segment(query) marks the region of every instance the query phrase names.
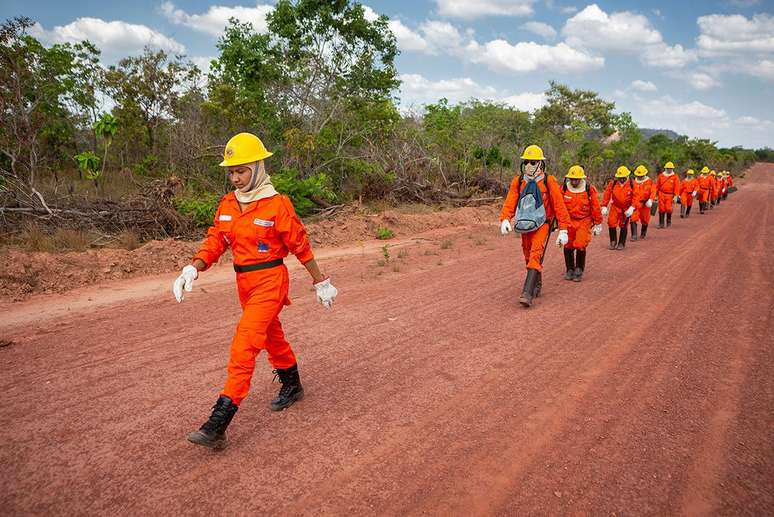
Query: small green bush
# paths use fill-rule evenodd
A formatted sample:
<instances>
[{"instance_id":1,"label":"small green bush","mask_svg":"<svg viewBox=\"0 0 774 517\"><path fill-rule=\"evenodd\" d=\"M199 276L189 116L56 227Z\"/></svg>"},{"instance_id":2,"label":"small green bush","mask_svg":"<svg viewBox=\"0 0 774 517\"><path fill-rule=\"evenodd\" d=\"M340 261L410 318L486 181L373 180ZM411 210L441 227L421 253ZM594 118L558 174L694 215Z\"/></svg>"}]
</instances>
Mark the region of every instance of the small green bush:
<instances>
[{"instance_id":1,"label":"small green bush","mask_svg":"<svg viewBox=\"0 0 774 517\"><path fill-rule=\"evenodd\" d=\"M393 231L388 228L381 227L377 229L376 234L376 238L380 240L386 240L390 239L394 237L394 235Z\"/></svg>"},{"instance_id":2,"label":"small green bush","mask_svg":"<svg viewBox=\"0 0 774 517\"><path fill-rule=\"evenodd\" d=\"M309 213L318 206L311 198L316 198L327 202L331 202L335 201L336 197L330 186L330 181L327 175L320 173L303 179L299 179L297 170L292 169L284 169L276 173L271 175L272 182L277 191L288 196L291 200L297 213L302 216Z\"/></svg>"},{"instance_id":3,"label":"small green bush","mask_svg":"<svg viewBox=\"0 0 774 517\"><path fill-rule=\"evenodd\" d=\"M203 194L196 197L191 197L177 198L175 201L175 208L181 213L190 216L193 220L196 226L203 227L209 226L213 224L214 217L220 198L213 194Z\"/></svg>"}]
</instances>

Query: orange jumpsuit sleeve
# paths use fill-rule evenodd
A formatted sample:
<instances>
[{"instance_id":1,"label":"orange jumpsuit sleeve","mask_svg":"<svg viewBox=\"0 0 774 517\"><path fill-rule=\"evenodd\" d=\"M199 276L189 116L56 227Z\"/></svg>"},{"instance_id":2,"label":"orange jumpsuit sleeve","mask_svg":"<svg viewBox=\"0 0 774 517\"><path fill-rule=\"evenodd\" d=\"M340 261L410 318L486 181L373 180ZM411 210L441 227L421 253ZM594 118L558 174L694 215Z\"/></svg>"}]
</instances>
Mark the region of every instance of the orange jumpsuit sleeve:
<instances>
[{"instance_id":1,"label":"orange jumpsuit sleeve","mask_svg":"<svg viewBox=\"0 0 774 517\"><path fill-rule=\"evenodd\" d=\"M603 194L603 198L601 206L608 206L611 200L614 181L610 181L606 186L606 187Z\"/></svg>"},{"instance_id":2,"label":"orange jumpsuit sleeve","mask_svg":"<svg viewBox=\"0 0 774 517\"><path fill-rule=\"evenodd\" d=\"M212 264L216 263L231 244L226 240L220 219L221 210L223 202L221 200L215 215L213 225L208 230L207 235L198 252L194 255L193 259L200 259L205 265L205 270L210 268Z\"/></svg>"},{"instance_id":3,"label":"orange jumpsuit sleeve","mask_svg":"<svg viewBox=\"0 0 774 517\"><path fill-rule=\"evenodd\" d=\"M564 202L564 197L555 177L551 176L547 176L546 185L548 190L548 194L551 198L551 202L555 217L557 217L559 229L563 230L567 230L571 224L571 220L568 211Z\"/></svg>"},{"instance_id":4,"label":"orange jumpsuit sleeve","mask_svg":"<svg viewBox=\"0 0 774 517\"><path fill-rule=\"evenodd\" d=\"M290 252L294 254L303 265L315 258L308 237L305 227L298 217L289 198L283 195L280 198L280 207L277 214L275 222L275 228L283 242Z\"/></svg>"},{"instance_id":5,"label":"orange jumpsuit sleeve","mask_svg":"<svg viewBox=\"0 0 774 517\"><path fill-rule=\"evenodd\" d=\"M589 189L590 199L590 209L592 221L594 225L602 224L603 220L602 218L601 211L600 203L598 197L598 193L595 187L592 184Z\"/></svg>"},{"instance_id":6,"label":"orange jumpsuit sleeve","mask_svg":"<svg viewBox=\"0 0 774 517\"><path fill-rule=\"evenodd\" d=\"M517 189L520 176L516 176L511 183L504 203L500 215L500 223L504 220L513 218L515 214L518 197Z\"/></svg>"}]
</instances>

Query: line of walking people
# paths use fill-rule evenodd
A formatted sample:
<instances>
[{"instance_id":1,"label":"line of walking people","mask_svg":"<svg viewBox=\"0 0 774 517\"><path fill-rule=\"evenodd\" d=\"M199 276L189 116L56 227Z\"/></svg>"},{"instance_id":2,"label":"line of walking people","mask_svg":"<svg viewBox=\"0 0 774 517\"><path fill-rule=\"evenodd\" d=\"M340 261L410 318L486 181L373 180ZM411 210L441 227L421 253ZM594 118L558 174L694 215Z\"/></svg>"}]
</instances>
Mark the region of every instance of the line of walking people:
<instances>
[{"instance_id":1,"label":"line of walking people","mask_svg":"<svg viewBox=\"0 0 774 517\"><path fill-rule=\"evenodd\" d=\"M506 235L513 230L520 234L527 271L519 302L528 308L541 293L543 261L552 230L558 228L557 246L563 247L566 270L565 279L580 283L586 266L587 248L593 236L602 234L603 217L607 217L610 250L624 251L630 230L632 241L647 239L651 217L658 211L658 229L670 228L675 204L680 204L680 218L690 217L695 200L702 215L726 199L734 181L728 171L718 173L705 165L696 177L694 169L688 169L681 180L672 162L667 162L655 181L648 176L649 170L642 164L634 169L634 179L629 168L623 165L617 168L613 179L606 184L600 205L597 189L589 181L581 165L571 165L560 186L554 177L546 173L546 160L541 147L530 144L521 155L520 173L512 181L500 215L501 234Z\"/></svg>"}]
</instances>

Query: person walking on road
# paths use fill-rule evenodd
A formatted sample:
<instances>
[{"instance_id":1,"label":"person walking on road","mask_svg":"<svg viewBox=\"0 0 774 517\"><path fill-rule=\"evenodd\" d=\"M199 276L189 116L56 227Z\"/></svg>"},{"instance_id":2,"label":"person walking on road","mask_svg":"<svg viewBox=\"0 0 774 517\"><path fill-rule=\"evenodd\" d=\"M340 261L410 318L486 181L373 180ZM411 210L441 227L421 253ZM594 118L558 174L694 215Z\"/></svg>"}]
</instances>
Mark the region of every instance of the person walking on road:
<instances>
[{"instance_id":1,"label":"person walking on road","mask_svg":"<svg viewBox=\"0 0 774 517\"><path fill-rule=\"evenodd\" d=\"M678 202L680 191L680 182L679 178L674 171L674 164L668 161L664 166L664 170L658 176L656 183L656 188L658 201L659 223L658 228L671 227L672 222L673 202Z\"/></svg>"},{"instance_id":2,"label":"person walking on road","mask_svg":"<svg viewBox=\"0 0 774 517\"><path fill-rule=\"evenodd\" d=\"M258 354L265 349L270 363L282 384L278 394L269 406L274 411L284 410L303 397L304 392L299 375L296 357L284 334L279 318L280 311L289 303L289 275L283 259L292 252L311 275L318 302L331 309L338 291L318 267L304 226L298 217L289 198L276 192L265 169L264 160L272 155L257 136L249 133L241 133L228 140L220 166L227 169L229 180L236 189L222 198L216 212L214 223L190 265L185 266L173 286L173 292L178 302L184 301L184 291L190 292L200 272L207 271L230 247L233 256L239 300L243 311L231 343L225 386L212 409L211 417L198 430L188 435L188 440L196 444L215 449L226 447L225 432L243 399L247 396Z\"/></svg>"},{"instance_id":3,"label":"person walking on road","mask_svg":"<svg viewBox=\"0 0 774 517\"><path fill-rule=\"evenodd\" d=\"M527 269L527 273L519 302L526 307L531 307L534 298L539 296L542 289L542 265L548 242L555 223L559 226L557 245L564 246L569 242L568 231L570 219L564 204L561 190L555 178L546 173L546 160L541 148L536 145L528 145L521 156L520 174L512 179L500 216L500 227L502 235L506 235L514 230L521 235L522 249Z\"/></svg>"},{"instance_id":4,"label":"person walking on road","mask_svg":"<svg viewBox=\"0 0 774 517\"><path fill-rule=\"evenodd\" d=\"M687 169L686 176L681 184L680 191L681 206L680 213L680 218L689 218L694 199L698 196L698 181L694 176L696 172L692 169Z\"/></svg>"},{"instance_id":5,"label":"person walking on road","mask_svg":"<svg viewBox=\"0 0 774 517\"><path fill-rule=\"evenodd\" d=\"M601 214L608 217L608 225L610 241L609 250L623 250L625 246L630 218L634 215L636 208L640 203L638 194L630 177L631 172L627 167L622 165L616 170L615 179L609 182L604 192L601 209Z\"/></svg>"},{"instance_id":6,"label":"person walking on road","mask_svg":"<svg viewBox=\"0 0 774 517\"><path fill-rule=\"evenodd\" d=\"M698 182L698 195L700 214L701 215L705 214L710 199L711 191L711 179L709 175L710 169L705 165L700 171Z\"/></svg>"},{"instance_id":7,"label":"person walking on road","mask_svg":"<svg viewBox=\"0 0 774 517\"><path fill-rule=\"evenodd\" d=\"M717 174L715 170L711 170L709 174L710 178L710 209L713 209L717 204L717 199L719 195L720 186L717 178Z\"/></svg>"},{"instance_id":8,"label":"person walking on road","mask_svg":"<svg viewBox=\"0 0 774 517\"><path fill-rule=\"evenodd\" d=\"M651 208L656 198L656 191L654 183L649 177L647 168L643 165L638 165L635 169L634 174L635 178L634 185L637 195L639 201L630 223L632 235L630 240L637 241L637 219L642 224L641 231L639 238L645 240L651 217Z\"/></svg>"},{"instance_id":9,"label":"person walking on road","mask_svg":"<svg viewBox=\"0 0 774 517\"><path fill-rule=\"evenodd\" d=\"M567 209L570 219L568 234L569 239L564 248L564 255L566 268L565 279L580 282L585 269L587 248L592 239L592 235L599 235L602 230L602 218L597 189L588 182L583 168L577 164L569 168L562 187L564 203Z\"/></svg>"}]
</instances>

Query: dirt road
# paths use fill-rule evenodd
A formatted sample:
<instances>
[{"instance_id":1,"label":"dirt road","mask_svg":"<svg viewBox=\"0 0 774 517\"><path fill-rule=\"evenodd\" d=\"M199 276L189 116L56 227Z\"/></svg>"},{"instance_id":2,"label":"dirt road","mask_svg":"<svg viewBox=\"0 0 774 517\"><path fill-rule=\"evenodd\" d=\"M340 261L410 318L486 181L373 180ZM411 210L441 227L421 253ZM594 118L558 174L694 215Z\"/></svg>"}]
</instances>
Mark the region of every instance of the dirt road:
<instances>
[{"instance_id":1,"label":"dirt road","mask_svg":"<svg viewBox=\"0 0 774 517\"><path fill-rule=\"evenodd\" d=\"M294 304L283 313L285 327L299 355L307 397L285 413L270 413L267 403L277 390L263 355L250 392L234 421L229 449L216 453L188 444L184 436L203 422L224 380L228 345L239 311L228 265L216 270L181 306L167 292L174 275L109 285L14 305L0 316L0 338L13 343L1 348L0 505L5 515L329 514L435 515L678 514L772 515L774 508L774 166L757 165L740 191L707 215L675 220L672 230L651 230L648 241L631 243L624 252L607 251L604 237L592 242L584 283L564 282L562 256L554 246L546 261L544 294L533 309L523 310L516 301L524 273L515 238L500 238L495 224L428 234L387 251L387 260L378 247L320 253L341 294L334 312L321 310L298 266L292 269Z\"/></svg>"}]
</instances>

